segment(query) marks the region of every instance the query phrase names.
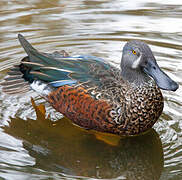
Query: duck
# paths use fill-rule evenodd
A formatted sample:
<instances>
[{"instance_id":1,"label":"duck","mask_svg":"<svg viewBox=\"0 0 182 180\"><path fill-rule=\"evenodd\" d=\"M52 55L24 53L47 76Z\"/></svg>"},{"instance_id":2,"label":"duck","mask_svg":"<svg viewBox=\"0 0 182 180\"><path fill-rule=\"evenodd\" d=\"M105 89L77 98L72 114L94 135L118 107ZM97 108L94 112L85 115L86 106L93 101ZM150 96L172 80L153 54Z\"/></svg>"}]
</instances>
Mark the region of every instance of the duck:
<instances>
[{"instance_id":1,"label":"duck","mask_svg":"<svg viewBox=\"0 0 182 180\"><path fill-rule=\"evenodd\" d=\"M179 85L166 74L159 66L150 48L145 42L138 40L130 40L124 45L121 58L120 67L116 67L104 59L89 55L81 55L71 56L64 50L51 53L45 53L37 50L25 39L23 35L18 34L18 39L28 56L22 58L21 62L11 68L4 80L1 84L3 92L12 95L19 93L27 93L31 90L36 92L48 102L56 110L72 121L72 123L87 130L94 130L99 132L108 133L124 136L133 136L143 133L152 128L162 113L164 105L164 99L161 90L176 91Z\"/></svg>"}]
</instances>

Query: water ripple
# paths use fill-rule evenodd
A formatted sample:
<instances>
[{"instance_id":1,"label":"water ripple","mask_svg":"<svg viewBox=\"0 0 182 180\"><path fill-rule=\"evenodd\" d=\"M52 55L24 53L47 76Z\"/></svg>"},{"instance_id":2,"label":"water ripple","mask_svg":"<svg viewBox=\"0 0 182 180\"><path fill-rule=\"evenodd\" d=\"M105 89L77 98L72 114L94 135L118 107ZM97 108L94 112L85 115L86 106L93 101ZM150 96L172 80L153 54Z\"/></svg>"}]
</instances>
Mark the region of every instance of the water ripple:
<instances>
[{"instance_id":1,"label":"water ripple","mask_svg":"<svg viewBox=\"0 0 182 180\"><path fill-rule=\"evenodd\" d=\"M156 0L144 1L145 0L127 1L88 0L52 1L33 0L27 1L8 1L2 0L0 3L1 8L0 13L0 40L1 44L0 51L0 77L2 80L9 68L20 61L25 54L17 39L17 34L22 33L35 47L41 51L50 52L64 49L73 55L80 54L89 54L99 56L111 62L119 67L122 48L126 41L136 39L143 40L149 44L160 66L171 77L179 83L180 87L175 93L171 92L163 91L165 102L164 112L154 127L161 139L164 153L164 167L161 180L176 179L180 179L182 175L181 169L182 167L182 120L181 116L182 108L182 43L181 39L182 35L181 31L182 27L181 21L182 15L182 1L173 0L160 2ZM24 139L19 140L17 137L11 136L0 129L0 160L0 177L7 179L25 179L48 178L83 179L85 180L90 178L76 176L72 176L65 173L56 172L49 167L46 171L39 167L34 167L35 161L39 159L43 161L45 157L40 156L36 158L33 158L36 153L44 155L46 152L51 158L55 157L50 155L56 148L51 151L47 151L46 147L36 143L32 145L35 154L32 154L25 148ZM4 94L0 88L0 106L1 128L10 123L13 117L18 121L23 118L25 123L30 119L37 119L30 102L30 98L34 97L37 103L45 103L35 93L31 92L25 95L19 95L11 97ZM60 114L55 112L48 104L45 104L48 112L51 112L51 116L53 120L57 120L63 117ZM63 169L67 172L65 167L62 167L55 163L57 165L50 164L58 169ZM74 139L70 139L62 144L66 147L68 143ZM118 179L124 179L124 176L119 176ZM78 140L82 143L86 141ZM75 149L79 149L81 144ZM59 157L59 152L55 154ZM46 138L45 142L49 142ZM89 147L88 143L85 147Z\"/></svg>"}]
</instances>

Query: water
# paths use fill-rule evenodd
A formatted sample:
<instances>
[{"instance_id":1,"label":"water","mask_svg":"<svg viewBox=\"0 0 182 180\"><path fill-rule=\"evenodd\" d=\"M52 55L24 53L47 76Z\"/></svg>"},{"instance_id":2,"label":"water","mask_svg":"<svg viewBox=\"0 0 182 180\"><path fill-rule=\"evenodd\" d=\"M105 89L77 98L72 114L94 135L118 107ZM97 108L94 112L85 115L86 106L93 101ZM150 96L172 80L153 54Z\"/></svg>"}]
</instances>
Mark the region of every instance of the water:
<instances>
[{"instance_id":1,"label":"water","mask_svg":"<svg viewBox=\"0 0 182 180\"><path fill-rule=\"evenodd\" d=\"M119 66L122 48L126 41L133 39L138 39L146 41L151 47L160 66L171 77L180 84L180 88L175 92L162 91L165 98L165 107L163 113L151 132L142 136L124 139L120 139L118 146L112 146L96 139L95 135L86 132L72 125L58 113L57 113L46 103L47 112L51 114L51 120L60 120L56 123L49 120L42 121L36 118L35 112L30 101L30 97L34 97L37 103L42 101L35 93L31 92L25 95L9 96L0 91L0 116L1 120L0 137L0 179L20 180L29 179L95 179L99 178L118 179L143 179L178 180L182 179L182 95L182 30L182 2L175 0L160 2L156 0L145 1L143 0L131 1L109 0L94 0L90 1L84 0L56 0L46 1L40 0L18 1L14 0L10 1L1 0L0 21L0 78L2 79L10 67L19 62L25 54L17 40L17 34L22 33L35 47L41 51L48 52L64 49L73 55L80 54L89 54L101 57Z\"/></svg>"}]
</instances>

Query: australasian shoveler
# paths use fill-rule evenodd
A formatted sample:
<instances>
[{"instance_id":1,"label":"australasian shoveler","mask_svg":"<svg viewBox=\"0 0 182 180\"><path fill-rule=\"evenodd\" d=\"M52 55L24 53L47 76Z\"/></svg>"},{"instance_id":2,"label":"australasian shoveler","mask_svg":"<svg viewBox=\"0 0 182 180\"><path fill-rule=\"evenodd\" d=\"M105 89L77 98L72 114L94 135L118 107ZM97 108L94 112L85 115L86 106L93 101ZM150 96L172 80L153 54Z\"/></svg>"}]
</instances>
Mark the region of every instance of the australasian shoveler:
<instances>
[{"instance_id":1,"label":"australasian shoveler","mask_svg":"<svg viewBox=\"0 0 182 180\"><path fill-rule=\"evenodd\" d=\"M178 89L178 84L169 77L160 69L150 48L146 43L136 40L127 42L124 47L121 62L121 69L115 67L104 60L93 56L71 56L64 51L51 53L53 54L39 52L30 45L22 35L18 35L19 41L28 55L27 57L24 57L19 65L15 65L10 71L2 84L4 86L3 91L9 94L20 93L27 91L31 89L35 91L44 98L58 111L70 119L76 124L86 129L91 129L99 131L122 135L135 135L144 132L152 127L162 113L164 103L162 94L160 89L174 91Z\"/></svg>"}]
</instances>

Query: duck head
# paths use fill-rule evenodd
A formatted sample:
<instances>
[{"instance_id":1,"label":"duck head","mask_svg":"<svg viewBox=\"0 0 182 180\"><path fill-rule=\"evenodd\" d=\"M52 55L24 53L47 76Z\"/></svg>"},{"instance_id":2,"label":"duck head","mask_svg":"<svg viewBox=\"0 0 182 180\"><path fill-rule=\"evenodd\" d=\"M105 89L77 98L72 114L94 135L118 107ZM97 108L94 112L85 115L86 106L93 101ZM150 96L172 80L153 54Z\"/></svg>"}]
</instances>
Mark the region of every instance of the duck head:
<instances>
[{"instance_id":1,"label":"duck head","mask_svg":"<svg viewBox=\"0 0 182 180\"><path fill-rule=\"evenodd\" d=\"M147 44L143 42L136 40L132 41L127 42L123 48L123 52L121 62L121 74L123 78L124 79L128 81L137 85L141 85L142 83L146 83L150 81L151 77L152 78L160 89L168 90L170 91L174 91L178 89L179 85L169 77L166 73L162 71L158 65L154 56L151 50Z\"/></svg>"}]
</instances>

